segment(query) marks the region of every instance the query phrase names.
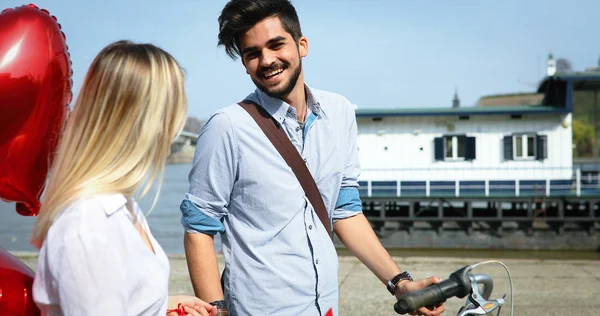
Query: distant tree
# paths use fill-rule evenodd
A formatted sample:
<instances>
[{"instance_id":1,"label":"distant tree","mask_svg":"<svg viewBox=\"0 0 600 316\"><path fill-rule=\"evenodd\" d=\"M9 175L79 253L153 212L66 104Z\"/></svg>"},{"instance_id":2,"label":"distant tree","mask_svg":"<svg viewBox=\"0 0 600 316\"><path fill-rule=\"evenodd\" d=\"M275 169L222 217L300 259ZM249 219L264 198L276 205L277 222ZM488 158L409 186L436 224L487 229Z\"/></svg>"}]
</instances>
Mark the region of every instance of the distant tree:
<instances>
[{"instance_id":1,"label":"distant tree","mask_svg":"<svg viewBox=\"0 0 600 316\"><path fill-rule=\"evenodd\" d=\"M568 59L564 58L561 57L556 60L556 67L557 73L566 73L571 72L573 71L571 63Z\"/></svg>"},{"instance_id":2,"label":"distant tree","mask_svg":"<svg viewBox=\"0 0 600 316\"><path fill-rule=\"evenodd\" d=\"M585 144L581 144L585 149L589 145L591 149L587 150L587 149L576 150L574 154L583 154L578 157L593 157L594 153L594 138L596 146L600 145L600 95L597 95L596 91L575 91L573 94L573 144L577 145L577 142L582 142ZM579 129L577 132L575 121L581 122ZM589 138L589 140L584 139Z\"/></svg>"},{"instance_id":3,"label":"distant tree","mask_svg":"<svg viewBox=\"0 0 600 316\"><path fill-rule=\"evenodd\" d=\"M591 124L574 119L572 125L573 138L574 152L574 157L577 158L592 157L593 153L593 148L594 128Z\"/></svg>"},{"instance_id":4,"label":"distant tree","mask_svg":"<svg viewBox=\"0 0 600 316\"><path fill-rule=\"evenodd\" d=\"M197 118L193 117L187 117L186 122L184 128L185 131L193 133L199 134L204 123L203 121Z\"/></svg>"}]
</instances>

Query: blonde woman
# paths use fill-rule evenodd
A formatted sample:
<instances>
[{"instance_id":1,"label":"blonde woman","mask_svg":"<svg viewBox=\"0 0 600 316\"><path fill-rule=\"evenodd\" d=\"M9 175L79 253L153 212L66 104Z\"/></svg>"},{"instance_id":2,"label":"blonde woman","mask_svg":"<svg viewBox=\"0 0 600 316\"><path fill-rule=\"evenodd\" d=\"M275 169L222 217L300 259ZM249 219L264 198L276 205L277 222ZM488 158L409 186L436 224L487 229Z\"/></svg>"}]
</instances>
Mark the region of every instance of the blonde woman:
<instances>
[{"instance_id":1,"label":"blonde woman","mask_svg":"<svg viewBox=\"0 0 600 316\"><path fill-rule=\"evenodd\" d=\"M183 309L187 315L216 315L216 308L194 297L186 296L168 297L169 261L163 250L153 237L143 214L133 197L145 195L155 178L160 180L172 142L182 129L186 114L186 101L183 73L175 59L166 52L152 45L119 41L104 48L94 60L87 74L76 103L62 135L32 237L32 243L40 249L39 258L33 290L34 299L44 315L178 315Z\"/></svg>"}]
</instances>

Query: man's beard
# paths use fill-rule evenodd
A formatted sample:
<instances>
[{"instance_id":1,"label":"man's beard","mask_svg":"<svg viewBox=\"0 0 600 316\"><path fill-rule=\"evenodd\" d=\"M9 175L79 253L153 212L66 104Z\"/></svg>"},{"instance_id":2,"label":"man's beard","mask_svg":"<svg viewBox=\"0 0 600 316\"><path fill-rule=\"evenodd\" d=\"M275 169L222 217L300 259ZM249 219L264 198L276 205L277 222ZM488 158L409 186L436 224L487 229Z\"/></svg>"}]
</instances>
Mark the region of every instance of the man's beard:
<instances>
[{"instance_id":1,"label":"man's beard","mask_svg":"<svg viewBox=\"0 0 600 316\"><path fill-rule=\"evenodd\" d=\"M259 89L266 94L271 97L279 99L283 99L285 96L289 95L296 85L302 70L302 61L300 60L298 67L294 69L289 81L284 87L277 90L269 90L258 82L253 77L252 80ZM290 70L286 65L283 66L284 70ZM261 74L268 70L260 70ZM277 68L276 66L271 68Z\"/></svg>"}]
</instances>

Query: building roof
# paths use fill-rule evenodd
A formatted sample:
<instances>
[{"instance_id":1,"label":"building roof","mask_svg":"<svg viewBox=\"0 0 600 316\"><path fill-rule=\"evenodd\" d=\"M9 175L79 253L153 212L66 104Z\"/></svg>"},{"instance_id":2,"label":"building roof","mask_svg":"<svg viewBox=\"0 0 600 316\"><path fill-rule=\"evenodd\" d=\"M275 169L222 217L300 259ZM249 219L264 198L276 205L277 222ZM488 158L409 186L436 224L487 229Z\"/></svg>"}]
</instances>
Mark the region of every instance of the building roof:
<instances>
[{"instance_id":1,"label":"building roof","mask_svg":"<svg viewBox=\"0 0 600 316\"><path fill-rule=\"evenodd\" d=\"M591 71L587 72L581 72L559 73L553 76L544 78L540 84L538 90L539 93L543 93L548 89L552 82L569 82L573 84L573 88L575 91L582 90L600 90L600 71Z\"/></svg>"},{"instance_id":2,"label":"building roof","mask_svg":"<svg viewBox=\"0 0 600 316\"><path fill-rule=\"evenodd\" d=\"M478 100L477 105L484 106L494 106L510 104L519 105L538 105L543 104L544 94L542 93L536 93L528 92L526 93L518 93L500 94L483 96Z\"/></svg>"},{"instance_id":3,"label":"building roof","mask_svg":"<svg viewBox=\"0 0 600 316\"><path fill-rule=\"evenodd\" d=\"M480 99L481 104L477 106L452 108L453 107L435 108L422 107L418 108L356 109L356 117L412 116L462 116L485 115L512 115L535 114L562 114L572 112L573 107L572 92L580 90L600 90L600 72L594 71L588 72L558 73L542 80L537 91L533 93L522 93L488 96Z\"/></svg>"},{"instance_id":4,"label":"building roof","mask_svg":"<svg viewBox=\"0 0 600 316\"><path fill-rule=\"evenodd\" d=\"M356 109L356 117L373 117L396 116L462 116L485 115L512 115L535 114L556 114L569 112L564 107L541 105L498 105L496 106L477 106L453 108L449 107L441 108L429 108L425 107L419 108L405 108L383 109Z\"/></svg>"}]
</instances>

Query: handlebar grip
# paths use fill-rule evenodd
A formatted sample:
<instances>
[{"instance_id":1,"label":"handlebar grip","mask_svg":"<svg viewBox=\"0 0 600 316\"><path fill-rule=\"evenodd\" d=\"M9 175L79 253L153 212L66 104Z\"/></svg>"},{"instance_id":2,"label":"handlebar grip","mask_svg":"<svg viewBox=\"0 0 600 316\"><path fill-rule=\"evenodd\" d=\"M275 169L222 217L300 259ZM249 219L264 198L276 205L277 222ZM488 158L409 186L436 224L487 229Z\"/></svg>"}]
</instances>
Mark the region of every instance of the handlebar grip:
<instances>
[{"instance_id":1,"label":"handlebar grip","mask_svg":"<svg viewBox=\"0 0 600 316\"><path fill-rule=\"evenodd\" d=\"M425 306L433 306L445 302L449 298L455 295L456 291L460 286L459 282L451 278L437 284L433 284L417 291L407 293L400 297L400 298L394 305L394 310L399 314L404 314L416 311L419 308Z\"/></svg>"}]
</instances>

